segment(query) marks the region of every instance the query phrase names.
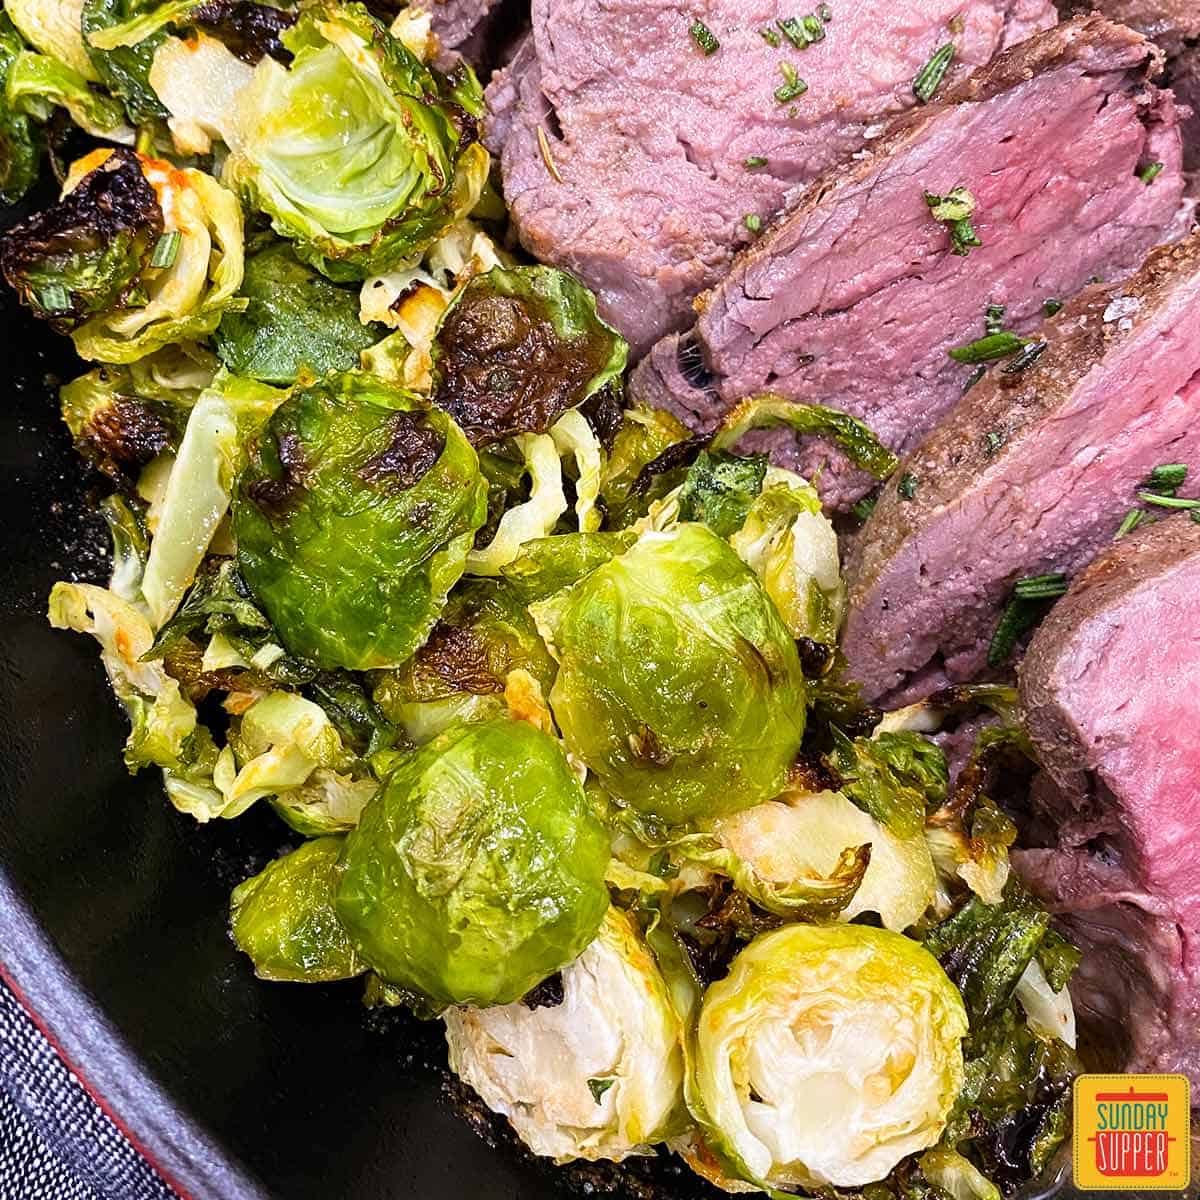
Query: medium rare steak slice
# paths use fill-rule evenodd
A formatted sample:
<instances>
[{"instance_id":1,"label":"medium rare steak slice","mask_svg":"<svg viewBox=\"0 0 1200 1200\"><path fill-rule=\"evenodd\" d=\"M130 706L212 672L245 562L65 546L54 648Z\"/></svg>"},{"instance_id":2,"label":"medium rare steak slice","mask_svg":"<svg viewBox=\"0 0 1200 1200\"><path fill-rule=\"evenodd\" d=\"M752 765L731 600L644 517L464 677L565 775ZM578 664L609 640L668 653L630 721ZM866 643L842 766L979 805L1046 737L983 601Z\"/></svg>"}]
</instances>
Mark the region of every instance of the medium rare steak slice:
<instances>
[{"instance_id":1,"label":"medium rare steak slice","mask_svg":"<svg viewBox=\"0 0 1200 1200\"><path fill-rule=\"evenodd\" d=\"M986 63L998 49L1056 21L1052 0L860 0L831 4L827 24L811 16L819 40L798 50L777 23L797 19L797 8L774 0L533 0L531 36L524 50L489 88L490 146L499 155L512 218L526 248L543 261L571 270L598 294L602 314L641 352L665 333L690 323L692 298L723 275L736 248L752 240L745 218L765 220L780 209L788 196L878 135L878 122L914 104L913 81L940 46L956 46L954 73ZM720 46L708 54L688 32L697 19Z\"/></svg>"},{"instance_id":2,"label":"medium rare steak slice","mask_svg":"<svg viewBox=\"0 0 1200 1200\"><path fill-rule=\"evenodd\" d=\"M1170 63L1170 82L1178 99L1192 110L1191 115L1182 126L1185 169L1192 174L1191 187L1194 195L1197 183L1194 175L1200 171L1200 45L1188 47Z\"/></svg>"},{"instance_id":3,"label":"medium rare steak slice","mask_svg":"<svg viewBox=\"0 0 1200 1200\"><path fill-rule=\"evenodd\" d=\"M1164 463L1188 463L1194 468L1183 492L1200 481L1200 233L1153 253L1141 271L1125 285L1094 286L1063 308L1038 334L1047 347L1034 363L1019 373L996 368L901 468L900 483L889 483L847 557L850 610L843 647L852 673L872 700L900 688L919 675L956 682L974 677L985 664L989 643L1016 579L1056 572L1074 575L1111 541L1150 471Z\"/></svg>"},{"instance_id":4,"label":"medium rare steak slice","mask_svg":"<svg viewBox=\"0 0 1200 1200\"><path fill-rule=\"evenodd\" d=\"M1092 563L1053 610L1033 639L1020 671L1023 716L1051 785L1034 791L1044 801L1043 823L1054 830L1055 847L1018 855L1018 866L1094 955L1076 986L1084 1011L1114 1021L1131 1035L1129 1070L1186 1071L1200 1083L1200 858L1195 847L1200 808L1200 526L1179 515L1124 540Z\"/></svg>"},{"instance_id":5,"label":"medium rare steak slice","mask_svg":"<svg viewBox=\"0 0 1200 1200\"><path fill-rule=\"evenodd\" d=\"M1093 276L1113 280L1131 273L1176 224L1183 188L1178 118L1172 95L1145 82L1161 65L1161 52L1130 29L1091 16L1058 26L1006 52L936 103L897 120L869 156L833 172L809 190L789 217L737 261L727 278L708 295L692 336L660 343L636 373L633 393L647 403L669 408L697 430L708 430L738 399L766 389L805 402L820 402L862 418L890 448L910 451L958 401L972 369L949 359L948 349L981 336L985 305L1004 305L1009 329L1028 330L1041 319L1045 300L1072 296ZM841 507L861 496L873 483L825 443L774 432L754 449L772 449L777 460L814 478L829 507ZM973 225L983 246L957 255L948 228L934 219L924 193L942 194L965 185L976 202ZM1148 187L1137 173L1152 161L1164 166Z\"/></svg>"},{"instance_id":6,"label":"medium rare steak slice","mask_svg":"<svg viewBox=\"0 0 1200 1200\"><path fill-rule=\"evenodd\" d=\"M1060 0L1059 8L1064 18L1081 13L1097 12L1114 21L1129 25L1156 41L1169 54L1173 55L1180 50L1185 39L1200 38L1200 5L1194 0Z\"/></svg>"}]
</instances>

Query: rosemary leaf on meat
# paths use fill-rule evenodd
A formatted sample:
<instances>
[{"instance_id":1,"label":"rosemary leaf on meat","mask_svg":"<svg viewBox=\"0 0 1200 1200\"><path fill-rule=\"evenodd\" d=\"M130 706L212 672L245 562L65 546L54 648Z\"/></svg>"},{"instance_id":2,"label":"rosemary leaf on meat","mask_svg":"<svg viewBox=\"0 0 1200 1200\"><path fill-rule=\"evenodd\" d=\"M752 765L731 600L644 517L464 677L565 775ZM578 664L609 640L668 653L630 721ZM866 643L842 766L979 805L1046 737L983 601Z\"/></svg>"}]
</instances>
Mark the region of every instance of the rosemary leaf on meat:
<instances>
[{"instance_id":1,"label":"rosemary leaf on meat","mask_svg":"<svg viewBox=\"0 0 1200 1200\"><path fill-rule=\"evenodd\" d=\"M951 42L938 49L913 80L913 94L919 103L924 104L929 102L944 78L955 56L955 47Z\"/></svg>"},{"instance_id":2,"label":"rosemary leaf on meat","mask_svg":"<svg viewBox=\"0 0 1200 1200\"><path fill-rule=\"evenodd\" d=\"M1017 581L1013 590L1016 597L1026 600L1056 598L1066 593L1068 589L1068 582L1064 574L1052 573L1039 576L1027 577Z\"/></svg>"},{"instance_id":3,"label":"rosemary leaf on meat","mask_svg":"<svg viewBox=\"0 0 1200 1200\"><path fill-rule=\"evenodd\" d=\"M807 92L808 87L804 80L800 78L794 67L789 63L785 62L780 64L780 69L785 82L774 90L775 100L781 104L788 103Z\"/></svg>"},{"instance_id":4,"label":"rosemary leaf on meat","mask_svg":"<svg viewBox=\"0 0 1200 1200\"><path fill-rule=\"evenodd\" d=\"M980 364L1007 358L1020 352L1028 344L1026 339L1010 332L1001 332L986 336L948 351L949 357L958 362L972 364Z\"/></svg>"},{"instance_id":5,"label":"rosemary leaf on meat","mask_svg":"<svg viewBox=\"0 0 1200 1200\"><path fill-rule=\"evenodd\" d=\"M1152 162L1147 164L1138 170L1137 175L1143 184L1149 186L1165 168L1163 162Z\"/></svg>"},{"instance_id":6,"label":"rosemary leaf on meat","mask_svg":"<svg viewBox=\"0 0 1200 1200\"><path fill-rule=\"evenodd\" d=\"M1134 508L1127 513L1114 536L1114 541L1121 540L1139 526L1148 515L1144 509Z\"/></svg>"},{"instance_id":7,"label":"rosemary leaf on meat","mask_svg":"<svg viewBox=\"0 0 1200 1200\"><path fill-rule=\"evenodd\" d=\"M1034 365L1041 357L1048 347L1048 342L1042 341L1027 345L1011 362L1006 364L1001 370L1008 375L1019 373Z\"/></svg>"},{"instance_id":8,"label":"rosemary leaf on meat","mask_svg":"<svg viewBox=\"0 0 1200 1200\"><path fill-rule=\"evenodd\" d=\"M967 188L959 185L944 195L924 191L924 198L935 220L947 225L950 233L952 254L966 257L972 248L977 248L983 245L970 221L976 209L976 200Z\"/></svg>"},{"instance_id":9,"label":"rosemary leaf on meat","mask_svg":"<svg viewBox=\"0 0 1200 1200\"><path fill-rule=\"evenodd\" d=\"M1165 508L1181 510L1191 510L1200 509L1200 500L1183 498L1172 495L1143 491L1138 491L1138 498L1146 504Z\"/></svg>"},{"instance_id":10,"label":"rosemary leaf on meat","mask_svg":"<svg viewBox=\"0 0 1200 1200\"><path fill-rule=\"evenodd\" d=\"M907 472L901 476L897 486L897 491L900 497L908 502L915 498L919 482L916 476Z\"/></svg>"},{"instance_id":11,"label":"rosemary leaf on meat","mask_svg":"<svg viewBox=\"0 0 1200 1200\"><path fill-rule=\"evenodd\" d=\"M720 47L720 42L708 27L699 19L695 19L689 29L689 33L693 41L706 57L715 53Z\"/></svg>"}]
</instances>

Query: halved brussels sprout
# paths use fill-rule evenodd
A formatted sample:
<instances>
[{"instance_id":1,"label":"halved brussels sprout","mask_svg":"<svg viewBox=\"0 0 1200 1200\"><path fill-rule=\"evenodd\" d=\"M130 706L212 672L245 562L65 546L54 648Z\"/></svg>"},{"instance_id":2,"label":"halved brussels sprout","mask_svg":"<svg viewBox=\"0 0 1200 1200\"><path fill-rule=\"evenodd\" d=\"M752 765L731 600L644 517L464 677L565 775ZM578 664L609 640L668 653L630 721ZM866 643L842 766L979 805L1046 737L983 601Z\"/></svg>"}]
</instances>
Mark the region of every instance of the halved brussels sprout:
<instances>
[{"instance_id":1,"label":"halved brussels sprout","mask_svg":"<svg viewBox=\"0 0 1200 1200\"><path fill-rule=\"evenodd\" d=\"M50 120L54 106L65 108L77 126L94 136L129 145L134 143L134 131L125 124L124 111L117 102L90 87L86 79L56 58L22 50L8 69L4 90L6 104L13 111L26 114L41 122Z\"/></svg>"},{"instance_id":2,"label":"halved brussels sprout","mask_svg":"<svg viewBox=\"0 0 1200 1200\"><path fill-rule=\"evenodd\" d=\"M648 504L668 490L666 482L658 479L655 467L676 448L690 444L691 434L672 414L659 410L632 408L623 412L621 423L615 434L602 475L600 497L609 516L609 528L624 529L646 514Z\"/></svg>"},{"instance_id":3,"label":"halved brussels sprout","mask_svg":"<svg viewBox=\"0 0 1200 1200\"><path fill-rule=\"evenodd\" d=\"M578 956L593 938L609 905L604 878L609 849L607 835L587 806L582 789L557 741L526 723L501 719L454 728L403 760L365 810L357 828L348 835L342 860L345 870L336 898L337 912L361 955L381 977L413 994L421 1011L434 1014L453 1004L509 1004Z\"/></svg>"},{"instance_id":4,"label":"halved brussels sprout","mask_svg":"<svg viewBox=\"0 0 1200 1200\"><path fill-rule=\"evenodd\" d=\"M735 960L728 976L710 986L701 1005L695 1044L698 1116L709 1144L732 1173L758 1186L784 1188L857 1187L884 1179L903 1158L937 1144L963 1082L962 1039L969 1029L961 997L936 961L920 945L896 933L857 925L817 926L791 925L756 938Z\"/></svg>"},{"instance_id":5,"label":"halved brussels sprout","mask_svg":"<svg viewBox=\"0 0 1200 1200\"><path fill-rule=\"evenodd\" d=\"M845 611L846 593L840 570L840 558L836 532L823 513L818 493L800 476L773 466L767 470L762 489L750 506L747 516L730 538L734 550L759 576L793 636L835 647Z\"/></svg>"},{"instance_id":6,"label":"halved brussels sprout","mask_svg":"<svg viewBox=\"0 0 1200 1200\"><path fill-rule=\"evenodd\" d=\"M13 106L3 94L13 64L23 51L22 41L8 16L0 9L0 204L15 205L37 181L44 142L42 135L26 113Z\"/></svg>"},{"instance_id":7,"label":"halved brussels sprout","mask_svg":"<svg viewBox=\"0 0 1200 1200\"><path fill-rule=\"evenodd\" d=\"M236 945L253 960L256 975L266 980L317 983L351 978L366 971L333 909L333 896L340 874L338 863L343 838L326 837L308 842L269 864L263 871L234 888L231 898L231 929Z\"/></svg>"},{"instance_id":8,"label":"halved brussels sprout","mask_svg":"<svg viewBox=\"0 0 1200 1200\"><path fill-rule=\"evenodd\" d=\"M722 540L701 524L682 524L666 534L646 534L630 551L598 568L573 587L530 608L561 667L549 701L567 744L619 802L670 825L728 814L762 802L781 791L805 728L805 685L795 645L757 578Z\"/></svg>"},{"instance_id":9,"label":"halved brussels sprout","mask_svg":"<svg viewBox=\"0 0 1200 1200\"><path fill-rule=\"evenodd\" d=\"M610 907L594 941L561 974L561 1001L549 1004L517 1003L488 1009L452 1008L445 1015L451 1069L478 1092L490 1109L507 1117L520 1138L535 1153L561 1162L579 1158L620 1160L644 1152L671 1132L682 1107L683 1067L681 1029L656 962L628 913Z\"/></svg>"},{"instance_id":10,"label":"halved brussels sprout","mask_svg":"<svg viewBox=\"0 0 1200 1200\"><path fill-rule=\"evenodd\" d=\"M716 822L713 833L718 841L732 856L745 875L738 885L774 912L781 908L772 898L802 880L834 874L847 850L862 846L870 847L868 865L833 915L846 922L863 913L876 913L886 928L901 932L919 921L935 896L935 876L929 850L921 833L900 838L837 792L810 794L793 792Z\"/></svg>"},{"instance_id":11,"label":"halved brussels sprout","mask_svg":"<svg viewBox=\"0 0 1200 1200\"><path fill-rule=\"evenodd\" d=\"M594 295L570 275L546 266L494 268L468 281L445 313L434 344L435 401L452 414L476 446L517 434L546 433L568 409L575 408L624 372L628 350L625 341L597 315Z\"/></svg>"},{"instance_id":12,"label":"halved brussels sprout","mask_svg":"<svg viewBox=\"0 0 1200 1200\"><path fill-rule=\"evenodd\" d=\"M240 479L234 503L233 523L241 572L292 653L328 668L368 669L400 666L424 643L462 570L476 530L486 517L486 491L475 452L445 412L420 407L415 399L366 376L335 376L295 393L276 411L256 449L256 459Z\"/></svg>"},{"instance_id":13,"label":"halved brussels sprout","mask_svg":"<svg viewBox=\"0 0 1200 1200\"><path fill-rule=\"evenodd\" d=\"M215 329L226 309L245 306L234 298L242 279L242 217L236 198L200 170L183 170L123 149L95 151L72 166L60 203L14 227L0 239L0 267L32 310L72 336L80 356L102 362L131 363L169 344L204 337Z\"/></svg>"},{"instance_id":14,"label":"halved brussels sprout","mask_svg":"<svg viewBox=\"0 0 1200 1200\"><path fill-rule=\"evenodd\" d=\"M257 65L252 82L237 97L224 137L231 150L223 176L252 206L268 214L277 233L294 241L299 256L335 280L362 279L414 256L475 205L487 175L490 157L473 137L475 117L461 106L480 107L479 87L467 70L464 84L457 88L425 66L359 3L337 4L324 0L308 6L280 39L293 58L289 67L267 57Z\"/></svg>"},{"instance_id":15,"label":"halved brussels sprout","mask_svg":"<svg viewBox=\"0 0 1200 1200\"><path fill-rule=\"evenodd\" d=\"M304 367L317 376L357 369L361 353L377 342L385 331L365 326L359 321L357 296L334 285L298 261L288 245L274 245L248 259L240 293L248 302L246 311L226 313L213 336L214 349L225 367L235 374L278 385L293 385Z\"/></svg>"}]
</instances>

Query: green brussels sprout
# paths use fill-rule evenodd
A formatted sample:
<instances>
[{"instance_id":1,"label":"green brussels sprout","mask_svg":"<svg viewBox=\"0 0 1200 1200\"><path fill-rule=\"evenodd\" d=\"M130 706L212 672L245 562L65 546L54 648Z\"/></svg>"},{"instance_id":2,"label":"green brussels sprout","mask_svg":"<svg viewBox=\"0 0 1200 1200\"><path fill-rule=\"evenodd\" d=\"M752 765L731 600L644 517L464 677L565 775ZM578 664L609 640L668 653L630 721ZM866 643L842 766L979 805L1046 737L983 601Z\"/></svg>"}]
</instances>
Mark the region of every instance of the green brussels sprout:
<instances>
[{"instance_id":1,"label":"green brussels sprout","mask_svg":"<svg viewBox=\"0 0 1200 1200\"><path fill-rule=\"evenodd\" d=\"M231 895L231 930L235 943L253 962L256 975L265 980L315 983L349 979L366 970L334 912L333 897L340 874L338 861L344 839L337 837L323 837L306 843L269 864L264 870L236 887Z\"/></svg>"},{"instance_id":2,"label":"green brussels sprout","mask_svg":"<svg viewBox=\"0 0 1200 1200\"><path fill-rule=\"evenodd\" d=\"M523 604L545 599L582 579L592 571L628 550L637 539L631 530L608 533L570 533L524 542L516 559L502 569L501 575L512 591L519 595Z\"/></svg>"},{"instance_id":3,"label":"green brussels sprout","mask_svg":"<svg viewBox=\"0 0 1200 1200\"><path fill-rule=\"evenodd\" d=\"M763 1188L858 1187L884 1179L902 1159L938 1143L963 1083L963 1039L969 1029L961 997L934 958L918 944L894 932L855 925L813 926L794 924L760 936L737 956L727 977L711 985L702 1001L695 1038L696 1115L709 1145L732 1174Z\"/></svg>"},{"instance_id":4,"label":"green brussels sprout","mask_svg":"<svg viewBox=\"0 0 1200 1200\"><path fill-rule=\"evenodd\" d=\"M296 392L277 409L256 449L256 457L239 481L232 512L241 573L292 653L325 668L369 669L401 666L425 641L462 572L475 532L486 516L486 490L474 451L446 413L419 407L416 399L364 376L345 374Z\"/></svg>"},{"instance_id":5,"label":"green brussels sprout","mask_svg":"<svg viewBox=\"0 0 1200 1200\"><path fill-rule=\"evenodd\" d=\"M216 327L226 309L245 305L234 297L242 278L242 216L234 196L201 171L184 169L121 148L96 150L72 166L60 203L11 228L0 240L0 270L34 312L71 336L81 357L109 363L131 363L172 343L204 337Z\"/></svg>"},{"instance_id":6,"label":"green brussels sprout","mask_svg":"<svg viewBox=\"0 0 1200 1200\"><path fill-rule=\"evenodd\" d=\"M5 101L9 108L44 122L50 119L54 106L65 108L77 126L95 136L117 141L132 140L133 132L125 123L125 114L120 104L91 88L85 78L56 58L22 50L8 69L5 85Z\"/></svg>"},{"instance_id":7,"label":"green brussels sprout","mask_svg":"<svg viewBox=\"0 0 1200 1200\"><path fill-rule=\"evenodd\" d=\"M361 352L375 344L385 331L365 326L358 319L358 296L335 286L297 260L288 245L274 245L248 258L241 290L249 305L244 312L227 312L213 336L214 349L224 366L235 374L278 385L293 385L305 367L317 376L357 369Z\"/></svg>"},{"instance_id":8,"label":"green brussels sprout","mask_svg":"<svg viewBox=\"0 0 1200 1200\"><path fill-rule=\"evenodd\" d=\"M15 205L37 181L44 144L43 136L26 113L12 105L5 96L0 96L0 204ZM4 89L14 63L23 52L23 44L9 17L0 10L0 89Z\"/></svg>"},{"instance_id":9,"label":"green brussels sprout","mask_svg":"<svg viewBox=\"0 0 1200 1200\"><path fill-rule=\"evenodd\" d=\"M546 266L497 268L469 280L444 314L434 342L435 401L453 416L476 446L523 433L547 433L560 417L621 376L626 365L627 347L623 339L597 315L594 295L570 275Z\"/></svg>"},{"instance_id":10,"label":"green brussels sprout","mask_svg":"<svg viewBox=\"0 0 1200 1200\"><path fill-rule=\"evenodd\" d=\"M647 533L629 552L599 567L570 589L530 607L560 667L549 702L567 743L617 801L668 825L725 815L757 804L780 792L804 734L806 689L796 647L757 579L722 539L700 524L682 524L667 533Z\"/></svg>"},{"instance_id":11,"label":"green brussels sprout","mask_svg":"<svg viewBox=\"0 0 1200 1200\"><path fill-rule=\"evenodd\" d=\"M846 589L841 577L839 545L832 524L824 515L818 493L802 477L773 466L766 470L762 488L729 541L737 553L757 574L795 639L807 638L827 646L836 646L846 606Z\"/></svg>"},{"instance_id":12,"label":"green brussels sprout","mask_svg":"<svg viewBox=\"0 0 1200 1200\"><path fill-rule=\"evenodd\" d=\"M607 512L609 529L624 529L645 515L649 504L662 496L679 482L676 471L669 469L671 456L691 444L691 433L674 416L664 411L635 408L625 411L609 452L601 480L600 497Z\"/></svg>"},{"instance_id":13,"label":"green brussels sprout","mask_svg":"<svg viewBox=\"0 0 1200 1200\"><path fill-rule=\"evenodd\" d=\"M255 208L268 214L278 235L294 241L299 256L335 280L363 279L415 256L476 204L488 172L489 156L472 135L482 105L478 84L466 66L458 88L425 66L359 3L336 4L324 0L305 7L296 24L281 35L283 46L294 56L289 67L266 57L256 66L251 84L241 91L223 135L231 150L223 178Z\"/></svg>"},{"instance_id":14,"label":"green brussels sprout","mask_svg":"<svg viewBox=\"0 0 1200 1200\"><path fill-rule=\"evenodd\" d=\"M877 913L884 927L900 932L919 922L935 897L935 875L929 849L921 832L900 838L837 792L807 793L790 789L780 797L718 821L712 833L730 861L723 861L721 854L695 855L685 845L680 852L731 875L742 890L769 910L789 916L789 909L811 903L812 878L832 875L836 879L845 853L856 848L869 847L865 866L847 880L853 885L836 896L836 909L826 914L847 922L863 913Z\"/></svg>"},{"instance_id":15,"label":"green brussels sprout","mask_svg":"<svg viewBox=\"0 0 1200 1200\"><path fill-rule=\"evenodd\" d=\"M610 907L597 935L580 957L561 972L561 1003L535 1006L521 1002L487 1009L453 1008L444 1014L451 1069L480 1095L491 1110L506 1116L521 1139L536 1154L556 1159L620 1160L643 1152L672 1132L682 1109L683 1062L680 1025L659 968L630 915Z\"/></svg>"},{"instance_id":16,"label":"green brussels sprout","mask_svg":"<svg viewBox=\"0 0 1200 1200\"><path fill-rule=\"evenodd\" d=\"M557 741L524 722L500 719L454 728L400 762L347 838L342 860L345 871L336 896L336 909L360 954L381 977L413 994L422 1011L436 1013L453 1004L509 1004L578 956L595 936L609 904L604 878L609 855L608 836L588 808L581 787Z\"/></svg>"}]
</instances>

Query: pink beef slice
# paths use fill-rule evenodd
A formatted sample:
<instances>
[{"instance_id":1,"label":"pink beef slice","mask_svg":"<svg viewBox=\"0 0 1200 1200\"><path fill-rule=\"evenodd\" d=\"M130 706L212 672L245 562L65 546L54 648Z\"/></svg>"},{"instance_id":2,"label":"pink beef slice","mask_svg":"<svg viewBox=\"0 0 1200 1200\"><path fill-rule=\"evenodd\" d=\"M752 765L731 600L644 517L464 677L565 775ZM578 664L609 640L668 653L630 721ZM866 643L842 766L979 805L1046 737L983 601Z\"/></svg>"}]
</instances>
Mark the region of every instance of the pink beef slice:
<instances>
[{"instance_id":1,"label":"pink beef slice","mask_svg":"<svg viewBox=\"0 0 1200 1200\"><path fill-rule=\"evenodd\" d=\"M1198 181L1196 177L1200 170L1200 45L1187 47L1170 64L1170 81L1178 99L1192 110L1183 127L1184 164L1191 177L1190 182L1192 193L1196 195Z\"/></svg>"},{"instance_id":2,"label":"pink beef slice","mask_svg":"<svg viewBox=\"0 0 1200 1200\"><path fill-rule=\"evenodd\" d=\"M1097 12L1116 22L1131 26L1154 40L1170 55L1178 54L1186 39L1200 39L1200 5L1194 0L1060 0L1059 7L1065 17L1084 12Z\"/></svg>"},{"instance_id":3,"label":"pink beef slice","mask_svg":"<svg viewBox=\"0 0 1200 1200\"><path fill-rule=\"evenodd\" d=\"M1112 540L1126 513L1137 504L1138 487L1158 464L1185 463L1193 469L1180 495L1196 495L1200 471L1200 232L1154 252L1139 273L1124 285L1093 285L1063 309L1038 332L1047 349L1034 364L1017 373L998 368L968 393L953 415L901 466L900 484L893 478L846 555L849 613L843 644L851 675L871 700L923 683L925 688L974 678L985 666L990 641L1016 579L1058 572L1073 576Z\"/></svg>"},{"instance_id":4,"label":"pink beef slice","mask_svg":"<svg viewBox=\"0 0 1200 1200\"><path fill-rule=\"evenodd\" d=\"M1123 278L1177 228L1183 187L1178 119L1173 96L1146 82L1161 66L1161 53L1138 33L1091 16L1058 26L1006 52L939 101L899 119L869 155L830 174L810 189L790 216L737 261L727 278L708 294L693 334L660 342L632 381L635 397L651 406L668 408L696 430L710 430L739 399L765 390L849 412L867 423L898 454L910 451L957 402L972 370L949 359L948 349L982 335L985 305L1004 304L1009 328L1027 331L1041 319L1044 301L1072 296L1092 278ZM874 485L825 442L774 430L746 443L814 479L828 507L847 507ZM977 202L974 226L983 245L965 257L952 253L948 229L933 219L923 193L943 193L965 185ZM1136 172L1151 161L1164 168L1148 188Z\"/></svg>"},{"instance_id":5,"label":"pink beef slice","mask_svg":"<svg viewBox=\"0 0 1200 1200\"><path fill-rule=\"evenodd\" d=\"M1023 716L1047 777L1035 791L1049 847L1020 853L1015 862L1092 957L1075 985L1082 1011L1097 1024L1115 1026L1127 1033L1127 1070L1184 1071L1200 1084L1200 858L1195 845L1200 821L1200 527L1185 516L1174 516L1118 544L1095 560L1053 610L1032 641L1019 673Z\"/></svg>"},{"instance_id":6,"label":"pink beef slice","mask_svg":"<svg viewBox=\"0 0 1200 1200\"><path fill-rule=\"evenodd\" d=\"M793 193L864 145L881 121L915 104L912 81L939 46L955 43L957 72L984 64L1000 49L1056 21L1051 0L855 0L832 4L825 39L799 52L780 34L781 46L772 47L759 32L807 10L773 0L533 0L531 35L512 63L489 87L489 146L498 154L513 222L525 247L540 260L572 271L597 293L601 312L640 353L667 332L690 324L693 298L724 275L738 246L748 244L747 214L769 219ZM791 64L809 89L791 104L776 100L783 64ZM720 49L706 57L688 34L697 18L719 39ZM546 163L536 133L542 129L559 182ZM746 159L766 158L764 166L747 167Z\"/></svg>"}]
</instances>

